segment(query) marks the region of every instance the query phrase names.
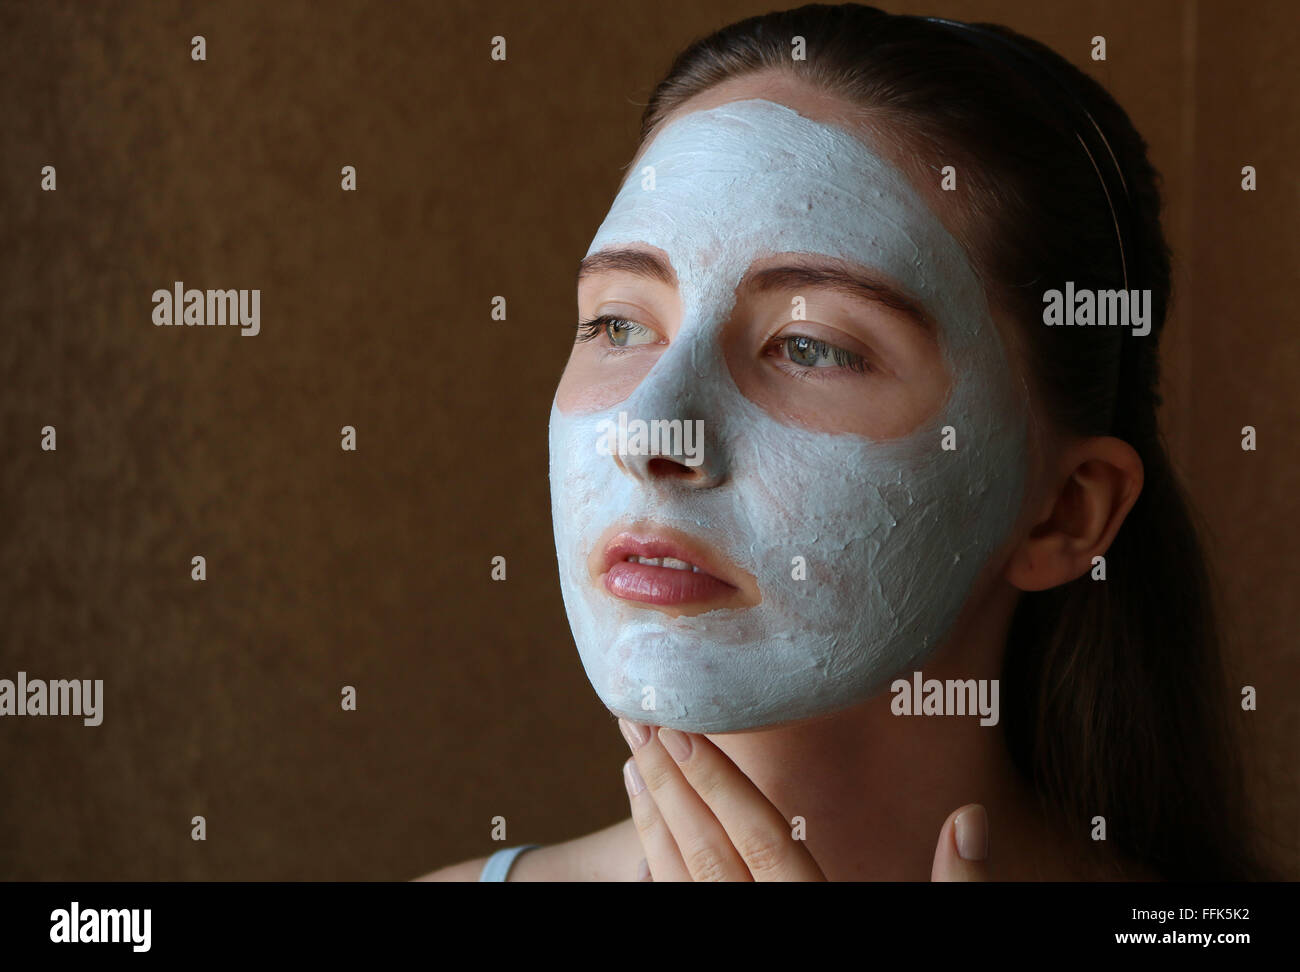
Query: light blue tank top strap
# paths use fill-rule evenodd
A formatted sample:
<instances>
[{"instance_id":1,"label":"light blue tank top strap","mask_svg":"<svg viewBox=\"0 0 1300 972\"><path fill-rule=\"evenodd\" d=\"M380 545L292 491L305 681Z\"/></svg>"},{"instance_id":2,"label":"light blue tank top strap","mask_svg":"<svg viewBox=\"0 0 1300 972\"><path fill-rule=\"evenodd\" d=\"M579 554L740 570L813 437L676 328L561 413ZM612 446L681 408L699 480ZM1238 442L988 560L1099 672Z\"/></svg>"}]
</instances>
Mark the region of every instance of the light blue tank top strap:
<instances>
[{"instance_id":1,"label":"light blue tank top strap","mask_svg":"<svg viewBox=\"0 0 1300 972\"><path fill-rule=\"evenodd\" d=\"M527 844L514 847L501 849L492 854L485 863L479 879L480 882L505 882L512 867L517 857L525 851L539 847L537 844Z\"/></svg>"}]
</instances>

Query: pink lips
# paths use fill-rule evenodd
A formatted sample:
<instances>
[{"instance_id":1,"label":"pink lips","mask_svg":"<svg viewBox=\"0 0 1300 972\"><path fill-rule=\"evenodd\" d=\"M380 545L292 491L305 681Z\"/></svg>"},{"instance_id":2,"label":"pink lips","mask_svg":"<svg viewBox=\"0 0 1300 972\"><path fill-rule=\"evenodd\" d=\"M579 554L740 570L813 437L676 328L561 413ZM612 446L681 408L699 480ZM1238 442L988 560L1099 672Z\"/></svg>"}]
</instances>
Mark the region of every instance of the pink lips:
<instances>
[{"instance_id":1,"label":"pink lips","mask_svg":"<svg viewBox=\"0 0 1300 972\"><path fill-rule=\"evenodd\" d=\"M626 532L614 537L605 549L603 561L605 588L615 597L655 605L669 606L729 601L735 598L740 589L712 574L714 558L694 544L684 544L668 538L639 536Z\"/></svg>"}]
</instances>

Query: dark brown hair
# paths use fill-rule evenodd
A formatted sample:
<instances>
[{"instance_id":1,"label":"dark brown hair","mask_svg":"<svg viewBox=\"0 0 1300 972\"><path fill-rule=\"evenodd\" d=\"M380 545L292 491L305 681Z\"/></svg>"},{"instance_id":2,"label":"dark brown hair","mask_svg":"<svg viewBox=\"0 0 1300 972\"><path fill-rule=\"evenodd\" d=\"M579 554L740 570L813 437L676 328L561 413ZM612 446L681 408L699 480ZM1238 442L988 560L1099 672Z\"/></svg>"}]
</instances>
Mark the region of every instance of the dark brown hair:
<instances>
[{"instance_id":1,"label":"dark brown hair","mask_svg":"<svg viewBox=\"0 0 1300 972\"><path fill-rule=\"evenodd\" d=\"M868 111L930 168L956 164L977 234L967 247L989 295L1018 319L1041 412L1060 429L1083 436L1114 435L1133 445L1145 467L1144 489L1107 552L1107 581L1095 582L1087 575L1052 590L1022 594L1009 633L1003 673L1003 724L1010 753L1040 796L1045 812L1119 877L1125 860L1172 879L1227 880L1267 877L1253 850L1206 559L1157 426L1158 343L1170 300L1170 256L1160 223L1159 176L1148 161L1146 143L1104 88L1043 45L998 25L979 24L1009 39L1057 72L1100 127L1118 162L1132 204L1131 240L1142 274L1127 286L1151 290L1151 333L1138 338L1122 327L1049 328L1042 324L1043 292L1071 281L1080 289L1124 288L1115 224L1099 175L1076 137L1065 94L944 25L855 4L813 5L744 19L695 42L678 55L647 103L640 128L643 146L676 106L720 82L765 69L781 69ZM1095 815L1106 818L1107 846L1087 840ZM803 37L807 59L792 60L794 38Z\"/></svg>"}]
</instances>

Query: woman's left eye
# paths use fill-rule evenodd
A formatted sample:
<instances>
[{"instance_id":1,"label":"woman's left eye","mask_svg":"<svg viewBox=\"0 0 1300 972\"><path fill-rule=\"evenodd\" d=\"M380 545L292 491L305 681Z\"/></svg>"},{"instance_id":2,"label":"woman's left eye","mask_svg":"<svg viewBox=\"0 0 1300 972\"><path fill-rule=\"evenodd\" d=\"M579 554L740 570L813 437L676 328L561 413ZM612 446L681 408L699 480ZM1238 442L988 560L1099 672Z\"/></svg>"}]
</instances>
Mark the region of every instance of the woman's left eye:
<instances>
[{"instance_id":1,"label":"woman's left eye","mask_svg":"<svg viewBox=\"0 0 1300 972\"><path fill-rule=\"evenodd\" d=\"M802 368L811 368L844 367L857 372L864 372L870 370L864 357L831 344L806 336L790 336L779 340L779 348L790 361Z\"/></svg>"},{"instance_id":2,"label":"woman's left eye","mask_svg":"<svg viewBox=\"0 0 1300 972\"><path fill-rule=\"evenodd\" d=\"M578 322L578 343L593 340L603 333L607 336L611 345L620 348L657 343L657 335L651 329L632 321L608 315L602 315L587 321Z\"/></svg>"}]
</instances>

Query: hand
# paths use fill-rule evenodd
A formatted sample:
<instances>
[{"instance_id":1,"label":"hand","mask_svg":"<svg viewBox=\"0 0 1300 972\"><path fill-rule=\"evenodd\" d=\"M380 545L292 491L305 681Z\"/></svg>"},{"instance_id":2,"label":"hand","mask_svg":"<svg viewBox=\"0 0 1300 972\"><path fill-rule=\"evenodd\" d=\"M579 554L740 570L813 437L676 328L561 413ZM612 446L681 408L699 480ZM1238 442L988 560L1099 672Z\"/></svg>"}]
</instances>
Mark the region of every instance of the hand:
<instances>
[{"instance_id":1,"label":"hand","mask_svg":"<svg viewBox=\"0 0 1300 972\"><path fill-rule=\"evenodd\" d=\"M794 838L790 823L725 754L703 735L647 726L619 718L619 725L634 754L623 766L633 819L646 854L638 880L668 881L823 881L827 879L802 840ZM951 813L941 829L932 869L932 881L986 880L987 818L982 806L972 804ZM975 859L963 858L959 850Z\"/></svg>"}]
</instances>

